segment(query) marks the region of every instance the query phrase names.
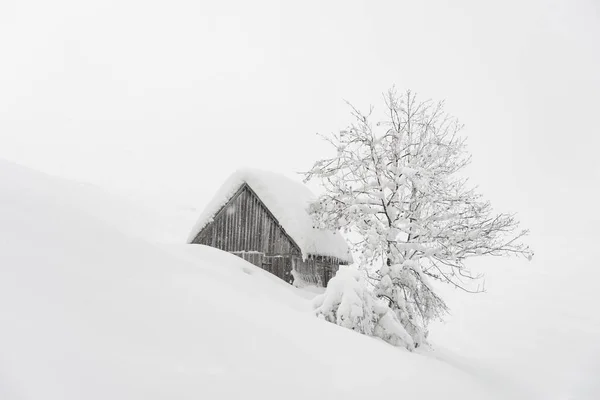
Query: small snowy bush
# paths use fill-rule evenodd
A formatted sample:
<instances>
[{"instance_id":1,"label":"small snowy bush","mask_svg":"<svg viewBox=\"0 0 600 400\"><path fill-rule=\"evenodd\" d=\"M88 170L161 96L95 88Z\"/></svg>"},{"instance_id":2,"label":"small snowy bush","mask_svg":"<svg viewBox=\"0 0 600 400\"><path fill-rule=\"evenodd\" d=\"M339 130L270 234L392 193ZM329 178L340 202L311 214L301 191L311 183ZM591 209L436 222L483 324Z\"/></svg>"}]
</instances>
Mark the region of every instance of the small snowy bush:
<instances>
[{"instance_id":1,"label":"small snowy bush","mask_svg":"<svg viewBox=\"0 0 600 400\"><path fill-rule=\"evenodd\" d=\"M369 290L367 282L361 271L349 267L340 269L335 276L329 282L325 292L315 298L313 305L317 316L333 323L369 336L376 336L395 346L403 346L409 349L413 349L415 344L398 319L395 313L381 300L374 297L373 292Z\"/></svg>"}]
</instances>

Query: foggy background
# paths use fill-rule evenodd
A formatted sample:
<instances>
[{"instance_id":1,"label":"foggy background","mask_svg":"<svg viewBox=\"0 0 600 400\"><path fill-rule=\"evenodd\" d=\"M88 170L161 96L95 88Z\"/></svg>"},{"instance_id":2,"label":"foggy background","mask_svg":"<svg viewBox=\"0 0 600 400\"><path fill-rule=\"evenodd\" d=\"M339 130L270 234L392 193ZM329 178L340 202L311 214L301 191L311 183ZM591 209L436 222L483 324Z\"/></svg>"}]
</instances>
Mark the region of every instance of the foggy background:
<instances>
[{"instance_id":1,"label":"foggy background","mask_svg":"<svg viewBox=\"0 0 600 400\"><path fill-rule=\"evenodd\" d=\"M363 109L381 102L381 93L394 84L401 90L410 88L424 99L447 100L447 111L462 120L474 160L469 173L499 210L520 212L524 223L535 230L556 230L557 225L578 223L578 232L593 215L599 170L595 155L599 142L596 115L600 102L600 5L593 1L510 1L494 3L474 1L380 2L308 2L86 1L3 1L0 9L0 157L54 174L96 184L134 199L200 208L230 172L239 166L251 166L283 172L306 171L316 158L328 155L329 148L314 133L328 133L344 127L350 119L344 99Z\"/></svg>"},{"instance_id":2,"label":"foggy background","mask_svg":"<svg viewBox=\"0 0 600 400\"><path fill-rule=\"evenodd\" d=\"M577 387L580 378L600 373L599 317L594 305L600 303L596 288L600 273L595 252L600 239L598 210L600 173L598 165L600 89L600 5L596 0L554 1L306 1L300 2L258 1L207 2L197 1L55 1L1 0L0 5L0 157L54 175L94 184L168 218L179 218L177 234L183 242L197 215L229 174L242 165L290 174L308 169L316 159L333 154L316 133L326 134L345 127L351 119L344 99L364 110L381 104L381 94L394 84L399 90L412 89L423 99L446 100L446 110L463 121L473 161L467 172L499 212L517 212L524 228L532 230L528 241L537 252L534 261L483 260L475 265L489 267L487 284L493 296L482 298L479 308L455 301L452 327L437 339L462 354L503 360L505 371L513 371L518 359L527 381ZM510 321L499 334L494 321L501 313ZM495 334L507 339L491 346L484 341ZM501 284L504 275L517 277L509 284ZM512 309L503 301L513 295Z\"/></svg>"}]
</instances>

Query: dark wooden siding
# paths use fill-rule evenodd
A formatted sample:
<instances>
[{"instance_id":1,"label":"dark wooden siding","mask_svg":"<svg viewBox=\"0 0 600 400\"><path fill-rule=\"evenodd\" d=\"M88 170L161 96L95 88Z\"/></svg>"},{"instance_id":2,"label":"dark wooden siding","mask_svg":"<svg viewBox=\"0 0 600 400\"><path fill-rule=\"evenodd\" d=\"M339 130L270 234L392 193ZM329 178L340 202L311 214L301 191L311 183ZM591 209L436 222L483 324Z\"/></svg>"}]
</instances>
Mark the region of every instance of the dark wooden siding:
<instances>
[{"instance_id":1,"label":"dark wooden siding","mask_svg":"<svg viewBox=\"0 0 600 400\"><path fill-rule=\"evenodd\" d=\"M292 267L293 263L292 259L297 256L290 255L278 256L280 255L272 256L268 256L263 253L257 252L232 252L232 254L236 255L253 264L260 267L265 270L282 279L289 283L293 283Z\"/></svg>"},{"instance_id":2,"label":"dark wooden siding","mask_svg":"<svg viewBox=\"0 0 600 400\"><path fill-rule=\"evenodd\" d=\"M300 257L294 257L293 262L293 268L296 272L296 273L303 281L320 286L327 286L328 281L332 278L339 269L339 265L341 264L338 259L332 257L310 256L305 261Z\"/></svg>"},{"instance_id":3,"label":"dark wooden siding","mask_svg":"<svg viewBox=\"0 0 600 400\"><path fill-rule=\"evenodd\" d=\"M243 185L227 204L218 212L210 223L201 230L192 243L204 244L230 252L260 252L266 255L299 255L300 251L298 247L251 189L247 185Z\"/></svg>"},{"instance_id":4,"label":"dark wooden siding","mask_svg":"<svg viewBox=\"0 0 600 400\"><path fill-rule=\"evenodd\" d=\"M324 286L339 268L340 261L330 257L312 256L303 262L300 249L281 226L277 220L248 185L244 184L230 200L198 234L192 243L203 244L230 252L274 274L287 282L292 283L293 278L291 273L294 268L306 282Z\"/></svg>"}]
</instances>

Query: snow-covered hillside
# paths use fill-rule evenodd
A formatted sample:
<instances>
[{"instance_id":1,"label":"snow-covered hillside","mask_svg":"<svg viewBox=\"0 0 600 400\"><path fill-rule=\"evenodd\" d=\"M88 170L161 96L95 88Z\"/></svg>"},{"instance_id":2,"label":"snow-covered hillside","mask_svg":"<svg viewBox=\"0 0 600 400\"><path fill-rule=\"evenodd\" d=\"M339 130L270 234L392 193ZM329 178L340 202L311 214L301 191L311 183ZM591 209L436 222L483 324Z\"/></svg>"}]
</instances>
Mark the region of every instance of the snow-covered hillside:
<instances>
[{"instance_id":1,"label":"snow-covered hillside","mask_svg":"<svg viewBox=\"0 0 600 400\"><path fill-rule=\"evenodd\" d=\"M462 319L441 326L433 339L444 344L432 352L412 353L316 319L310 313L310 293L294 288L239 258L208 247L160 243L147 239L154 226L149 216L147 228L139 229L142 212L99 195L87 195L91 189L0 161L0 400L49 399L334 399L395 398L418 399L502 399L531 398L545 391L527 385L527 380L512 376L506 366L520 361L518 353L499 363L481 338L471 349L465 338L473 337L466 313ZM577 397L558 392L556 398L588 398L593 392L591 371L599 372L591 357L589 369L573 371L585 382ZM525 326L515 326L488 339L493 343L502 343L502 336L517 331L532 332ZM461 310L473 312L457 296L451 304ZM544 330L561 326L545 319ZM550 354L565 354L552 347L546 350ZM565 317L561 315L542 314L542 318ZM540 347L554 342L541 338ZM591 341L593 337L579 335L574 337ZM581 325L589 333L595 326ZM476 332L494 333L485 327ZM515 371L526 373L523 368L515 365ZM557 359L559 369L564 359ZM527 324L518 318L514 323Z\"/></svg>"}]
</instances>

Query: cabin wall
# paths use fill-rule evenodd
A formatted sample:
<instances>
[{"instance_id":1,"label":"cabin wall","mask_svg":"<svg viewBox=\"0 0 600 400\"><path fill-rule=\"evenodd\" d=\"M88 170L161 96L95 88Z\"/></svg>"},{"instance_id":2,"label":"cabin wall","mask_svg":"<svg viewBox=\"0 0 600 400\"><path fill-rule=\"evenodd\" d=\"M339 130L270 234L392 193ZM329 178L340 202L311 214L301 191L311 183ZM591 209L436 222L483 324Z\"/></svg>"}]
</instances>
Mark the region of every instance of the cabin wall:
<instances>
[{"instance_id":1,"label":"cabin wall","mask_svg":"<svg viewBox=\"0 0 600 400\"><path fill-rule=\"evenodd\" d=\"M293 268L298 276L305 282L319 286L326 287L329 281L336 273L339 269L340 262L337 258L316 256L309 256L306 260L302 260L302 257L293 257Z\"/></svg>"},{"instance_id":2,"label":"cabin wall","mask_svg":"<svg viewBox=\"0 0 600 400\"><path fill-rule=\"evenodd\" d=\"M259 199L245 184L240 190L217 214L213 219L198 235L193 242L208 245L226 251L234 253L239 252L261 252L268 256L299 255L300 251Z\"/></svg>"},{"instance_id":3,"label":"cabin wall","mask_svg":"<svg viewBox=\"0 0 600 400\"><path fill-rule=\"evenodd\" d=\"M296 271L301 279L308 283L323 286L333 277L339 268L341 261L333 257L311 256L303 261L299 248L287 234L253 191L245 184L215 216L212 222L201 230L192 243L202 244L217 248L234 254L290 283L293 282L292 270Z\"/></svg>"},{"instance_id":4,"label":"cabin wall","mask_svg":"<svg viewBox=\"0 0 600 400\"><path fill-rule=\"evenodd\" d=\"M217 213L213 219L197 236L192 243L203 244L230 252L290 283L293 281L292 270L292 258L301 254L299 249L260 200L248 186L244 185L221 210Z\"/></svg>"},{"instance_id":5,"label":"cabin wall","mask_svg":"<svg viewBox=\"0 0 600 400\"><path fill-rule=\"evenodd\" d=\"M294 278L292 273L293 257L297 257L292 255L280 256L268 256L263 253L257 252L235 252L231 253L234 254L278 277L288 283L293 283Z\"/></svg>"}]
</instances>

